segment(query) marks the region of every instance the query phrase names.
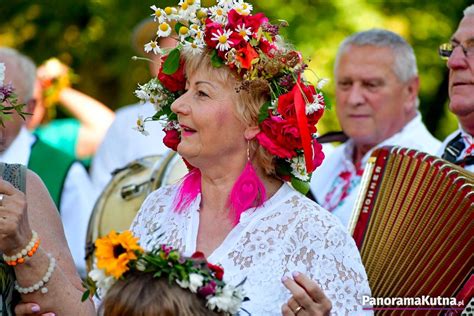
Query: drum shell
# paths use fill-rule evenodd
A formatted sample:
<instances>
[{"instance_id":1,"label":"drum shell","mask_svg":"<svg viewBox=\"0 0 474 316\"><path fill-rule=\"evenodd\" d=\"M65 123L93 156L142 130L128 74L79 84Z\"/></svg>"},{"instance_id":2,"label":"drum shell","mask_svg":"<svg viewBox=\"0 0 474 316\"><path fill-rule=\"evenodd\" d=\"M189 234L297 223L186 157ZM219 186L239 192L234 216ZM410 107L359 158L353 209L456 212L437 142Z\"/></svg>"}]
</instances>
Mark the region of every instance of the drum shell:
<instances>
[{"instance_id":1,"label":"drum shell","mask_svg":"<svg viewBox=\"0 0 474 316\"><path fill-rule=\"evenodd\" d=\"M86 240L86 260L88 271L91 270L94 259L93 253L94 249L93 242L114 230L118 232L129 229L132 222L146 197L150 193L163 185L175 183L186 174L187 170L186 166L180 156L174 152L171 151L162 155L156 155L140 158L117 170L95 203L89 222Z\"/></svg>"}]
</instances>

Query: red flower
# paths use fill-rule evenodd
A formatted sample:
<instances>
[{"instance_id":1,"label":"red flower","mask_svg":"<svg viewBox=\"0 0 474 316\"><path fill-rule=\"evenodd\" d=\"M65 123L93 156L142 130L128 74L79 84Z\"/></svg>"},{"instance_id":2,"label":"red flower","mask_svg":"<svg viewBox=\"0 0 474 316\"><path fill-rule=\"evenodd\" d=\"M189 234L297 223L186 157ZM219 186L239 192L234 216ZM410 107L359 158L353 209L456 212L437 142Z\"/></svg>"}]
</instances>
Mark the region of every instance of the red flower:
<instances>
[{"instance_id":1,"label":"red flower","mask_svg":"<svg viewBox=\"0 0 474 316\"><path fill-rule=\"evenodd\" d=\"M267 40L263 38L261 38L259 42L259 48L263 51L261 52L265 53L267 56L272 57L275 55L271 52L276 49L276 46L272 43L271 43Z\"/></svg>"},{"instance_id":2,"label":"red flower","mask_svg":"<svg viewBox=\"0 0 474 316\"><path fill-rule=\"evenodd\" d=\"M237 26L245 24L246 28L250 27L252 32L256 33L261 24L268 22L268 18L262 13L258 13L254 15L240 15L234 8L228 12L228 21L227 28L234 30L238 27Z\"/></svg>"},{"instance_id":3,"label":"red flower","mask_svg":"<svg viewBox=\"0 0 474 316\"><path fill-rule=\"evenodd\" d=\"M166 133L163 139L163 143L169 148L175 151L177 151L177 147L180 142L180 135L179 131L173 128L170 128L166 127L162 130Z\"/></svg>"},{"instance_id":4,"label":"red flower","mask_svg":"<svg viewBox=\"0 0 474 316\"><path fill-rule=\"evenodd\" d=\"M297 156L296 149L302 149L302 144L300 136L300 132L298 128L296 118L285 119L271 115L260 124L261 132L256 136L258 141L266 150L280 158L291 158Z\"/></svg>"},{"instance_id":5,"label":"red flower","mask_svg":"<svg viewBox=\"0 0 474 316\"><path fill-rule=\"evenodd\" d=\"M285 118L296 118L296 111L294 101L294 97L295 93L300 93L299 88L296 84L291 91L285 94L279 96L278 101L278 112ZM300 87L309 103L312 103L314 100L315 89L312 85L308 86L301 84Z\"/></svg>"},{"instance_id":6,"label":"red flower","mask_svg":"<svg viewBox=\"0 0 474 316\"><path fill-rule=\"evenodd\" d=\"M204 254L205 253L199 252L201 251L196 251L196 252L192 254L191 258L197 260L206 260L206 258Z\"/></svg>"},{"instance_id":7,"label":"red flower","mask_svg":"<svg viewBox=\"0 0 474 316\"><path fill-rule=\"evenodd\" d=\"M212 40L213 34L217 34L218 29L221 33L225 33L224 32L222 24L213 21L209 18L207 18L206 23L205 32L205 36L204 38L207 46L211 49L217 48L216 47L219 41Z\"/></svg>"},{"instance_id":8,"label":"red flower","mask_svg":"<svg viewBox=\"0 0 474 316\"><path fill-rule=\"evenodd\" d=\"M315 169L321 165L325 157L325 156L322 149L322 145L318 142L315 140L313 140L313 162L314 170L307 171L309 172L313 172Z\"/></svg>"},{"instance_id":9,"label":"red flower","mask_svg":"<svg viewBox=\"0 0 474 316\"><path fill-rule=\"evenodd\" d=\"M180 64L178 70L174 74L170 75L163 73L163 66L165 61L168 56L167 55L162 57L162 61L160 70L158 75L158 79L165 88L172 92L177 92L185 89L186 79L184 73L184 61L180 59Z\"/></svg>"},{"instance_id":10,"label":"red flower","mask_svg":"<svg viewBox=\"0 0 474 316\"><path fill-rule=\"evenodd\" d=\"M208 265L209 269L215 273L215 277L219 280L221 280L223 279L224 271L222 267L218 265L213 265L215 264L208 263Z\"/></svg>"},{"instance_id":11,"label":"red flower","mask_svg":"<svg viewBox=\"0 0 474 316\"><path fill-rule=\"evenodd\" d=\"M258 57L258 54L248 42L245 47L238 50L236 54L236 59L240 62L241 66L241 68L247 69L251 68L252 63L252 59L253 60Z\"/></svg>"},{"instance_id":12,"label":"red flower","mask_svg":"<svg viewBox=\"0 0 474 316\"><path fill-rule=\"evenodd\" d=\"M214 295L216 292L217 285L215 281L211 280L210 282L203 286L198 289L198 293L201 297L205 298L209 296L210 295Z\"/></svg>"}]
</instances>

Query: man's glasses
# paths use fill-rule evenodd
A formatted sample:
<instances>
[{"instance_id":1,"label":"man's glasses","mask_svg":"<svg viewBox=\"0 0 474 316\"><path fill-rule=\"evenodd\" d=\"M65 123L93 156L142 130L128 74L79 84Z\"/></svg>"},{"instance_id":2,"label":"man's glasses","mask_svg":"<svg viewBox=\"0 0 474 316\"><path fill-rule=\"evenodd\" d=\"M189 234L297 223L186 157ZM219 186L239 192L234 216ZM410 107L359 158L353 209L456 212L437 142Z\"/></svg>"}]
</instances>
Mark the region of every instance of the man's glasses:
<instances>
[{"instance_id":1,"label":"man's glasses","mask_svg":"<svg viewBox=\"0 0 474 316\"><path fill-rule=\"evenodd\" d=\"M466 46L459 44L445 43L440 45L438 51L439 55L442 59L446 60L450 57L454 50L458 47L460 47L464 54L464 56L468 58L474 56L474 42L470 41Z\"/></svg>"}]
</instances>

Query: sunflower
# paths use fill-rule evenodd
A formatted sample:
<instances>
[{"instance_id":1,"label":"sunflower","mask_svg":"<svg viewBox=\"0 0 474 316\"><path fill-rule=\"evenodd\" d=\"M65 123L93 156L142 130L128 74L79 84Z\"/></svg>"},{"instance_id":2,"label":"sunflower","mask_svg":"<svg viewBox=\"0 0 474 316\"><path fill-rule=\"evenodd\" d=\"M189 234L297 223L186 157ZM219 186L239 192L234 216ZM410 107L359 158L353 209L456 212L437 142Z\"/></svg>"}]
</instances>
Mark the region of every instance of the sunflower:
<instances>
[{"instance_id":1,"label":"sunflower","mask_svg":"<svg viewBox=\"0 0 474 316\"><path fill-rule=\"evenodd\" d=\"M100 239L96 240L95 244L96 248L97 267L105 270L108 275L112 275L117 279L121 277L123 273L129 270L128 264L130 260L137 260L137 252L143 253L143 249L138 244L138 238L133 236L131 232L127 230L120 234L118 234L114 231L112 231L106 236Z\"/></svg>"}]
</instances>

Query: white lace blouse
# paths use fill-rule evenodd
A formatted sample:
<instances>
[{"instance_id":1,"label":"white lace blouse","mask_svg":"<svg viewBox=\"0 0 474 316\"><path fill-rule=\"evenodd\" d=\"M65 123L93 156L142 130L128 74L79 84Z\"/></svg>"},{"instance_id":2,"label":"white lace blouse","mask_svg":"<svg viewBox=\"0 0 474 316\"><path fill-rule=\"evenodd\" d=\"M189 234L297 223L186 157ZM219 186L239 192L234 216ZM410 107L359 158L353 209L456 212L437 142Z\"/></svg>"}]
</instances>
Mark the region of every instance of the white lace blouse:
<instances>
[{"instance_id":1,"label":"white lace blouse","mask_svg":"<svg viewBox=\"0 0 474 316\"><path fill-rule=\"evenodd\" d=\"M362 264L359 253L353 240L334 216L284 183L274 196L258 208L249 210L243 213L240 220L222 243L208 258L209 262L221 264L224 269L224 281L236 285L246 277L244 288L249 301L244 303L243 307L254 316L267 315L281 315L281 306L291 297L290 292L282 285L281 278L295 271L304 273L317 282L333 304L332 315L362 315L362 295L370 295L366 273ZM200 195L184 213L178 214L171 210L178 186L174 185L158 189L148 196L132 224L132 230L144 248L149 250L161 244L169 244L189 255L196 251L196 245L199 222Z\"/></svg>"}]
</instances>

